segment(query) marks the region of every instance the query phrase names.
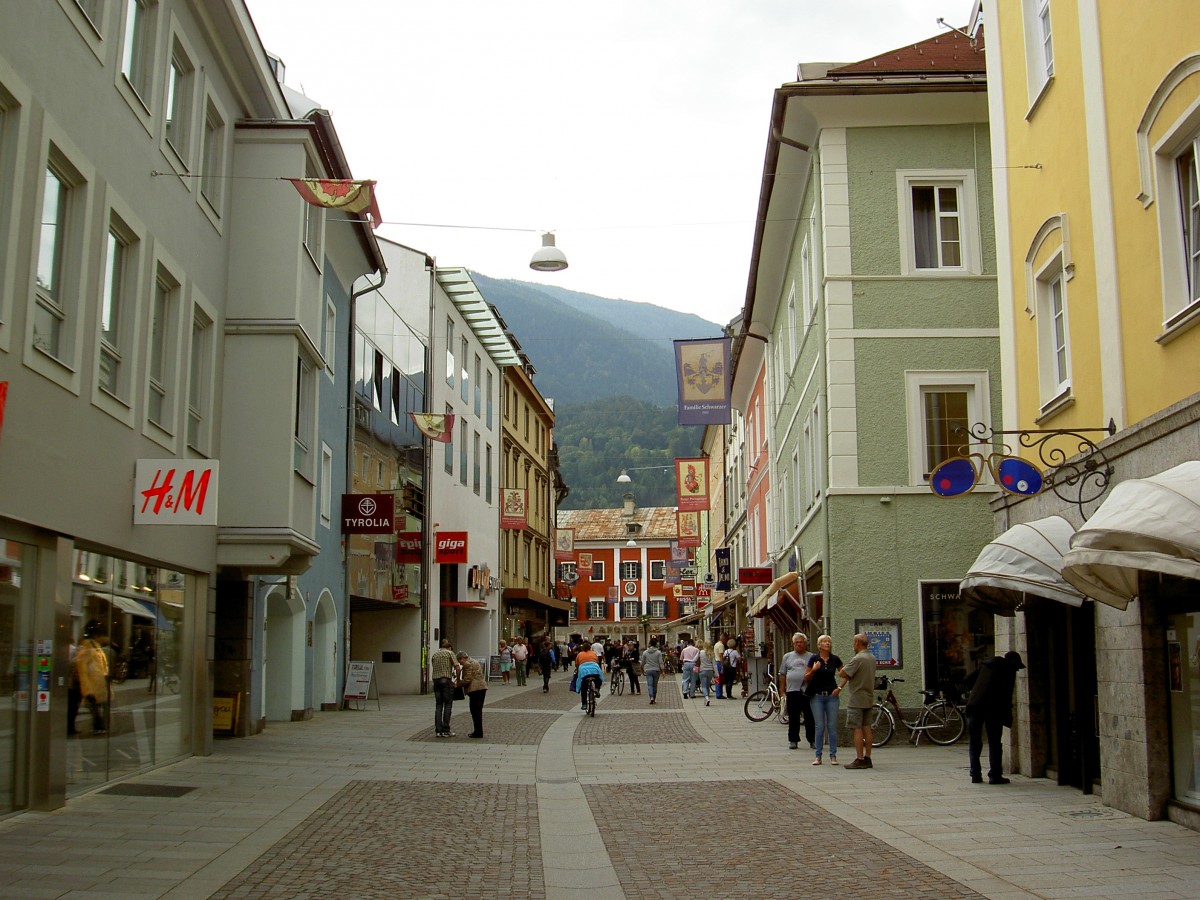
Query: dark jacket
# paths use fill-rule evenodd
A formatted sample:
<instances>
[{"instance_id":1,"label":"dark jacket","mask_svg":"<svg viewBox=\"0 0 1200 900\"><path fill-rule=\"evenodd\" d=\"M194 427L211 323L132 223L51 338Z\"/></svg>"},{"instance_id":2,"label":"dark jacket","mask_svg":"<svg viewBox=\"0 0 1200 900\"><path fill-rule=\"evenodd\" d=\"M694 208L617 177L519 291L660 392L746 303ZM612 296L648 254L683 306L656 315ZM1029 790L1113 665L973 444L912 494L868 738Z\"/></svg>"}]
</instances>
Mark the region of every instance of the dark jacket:
<instances>
[{"instance_id":1,"label":"dark jacket","mask_svg":"<svg viewBox=\"0 0 1200 900\"><path fill-rule=\"evenodd\" d=\"M998 721L1005 727L1012 727L1012 701L1017 669L1010 660L1002 656L997 656L985 662L965 679L963 687L970 691L965 707L968 716L982 716L985 720Z\"/></svg>"}]
</instances>

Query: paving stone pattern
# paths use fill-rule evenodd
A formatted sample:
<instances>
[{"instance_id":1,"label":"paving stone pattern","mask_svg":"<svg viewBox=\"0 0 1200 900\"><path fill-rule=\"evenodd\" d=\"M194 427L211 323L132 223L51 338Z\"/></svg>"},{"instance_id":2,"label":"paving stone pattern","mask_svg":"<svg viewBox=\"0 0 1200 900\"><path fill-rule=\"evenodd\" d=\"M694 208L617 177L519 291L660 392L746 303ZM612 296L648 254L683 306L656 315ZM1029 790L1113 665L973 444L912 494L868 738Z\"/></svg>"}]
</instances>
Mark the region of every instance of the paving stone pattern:
<instances>
[{"instance_id":1,"label":"paving stone pattern","mask_svg":"<svg viewBox=\"0 0 1200 900\"><path fill-rule=\"evenodd\" d=\"M679 821L679 810L705 808L715 786L710 782L668 782L653 784L585 785L583 789L626 898L696 900L698 864L708 873L700 892L723 896L788 896L803 893L824 897L890 897L971 898L983 896L837 818L772 780L739 781L734 789L740 807L753 811L753 823L747 823L742 842L723 853L706 834L691 847ZM812 823L820 834L822 822L826 836L801 849L798 839L799 829L786 823ZM613 818L606 811L614 809L630 810L634 813Z\"/></svg>"},{"instance_id":2,"label":"paving stone pattern","mask_svg":"<svg viewBox=\"0 0 1200 900\"><path fill-rule=\"evenodd\" d=\"M522 785L356 781L350 783L245 870L210 896L214 898L261 897L295 898L338 897L373 898L419 897L437 900L468 897L507 898L545 898L540 834L536 813L536 786Z\"/></svg>"},{"instance_id":3,"label":"paving stone pattern","mask_svg":"<svg viewBox=\"0 0 1200 900\"><path fill-rule=\"evenodd\" d=\"M645 712L619 713L610 708L610 702L606 701L598 709L595 717L584 717L575 731L573 742L577 745L661 744L672 743L705 743L705 739L695 730L684 713L657 712L655 707Z\"/></svg>"},{"instance_id":4,"label":"paving stone pattern","mask_svg":"<svg viewBox=\"0 0 1200 900\"><path fill-rule=\"evenodd\" d=\"M433 725L409 737L410 741L425 741L452 744L458 743L481 744L538 745L545 733L558 718L561 713L525 713L508 711L492 714L490 706L484 706L483 725L484 736L482 740L469 739L467 735L472 731L473 725L469 712L462 714L451 714L451 730L457 735L452 738L436 738Z\"/></svg>"},{"instance_id":5,"label":"paving stone pattern","mask_svg":"<svg viewBox=\"0 0 1200 900\"><path fill-rule=\"evenodd\" d=\"M567 681L561 678L551 684L549 693L543 693L539 687L533 691L525 690L505 697L505 689L490 689L488 700L485 704L485 716L488 709L545 710L565 711L579 705L579 695L569 691Z\"/></svg>"}]
</instances>

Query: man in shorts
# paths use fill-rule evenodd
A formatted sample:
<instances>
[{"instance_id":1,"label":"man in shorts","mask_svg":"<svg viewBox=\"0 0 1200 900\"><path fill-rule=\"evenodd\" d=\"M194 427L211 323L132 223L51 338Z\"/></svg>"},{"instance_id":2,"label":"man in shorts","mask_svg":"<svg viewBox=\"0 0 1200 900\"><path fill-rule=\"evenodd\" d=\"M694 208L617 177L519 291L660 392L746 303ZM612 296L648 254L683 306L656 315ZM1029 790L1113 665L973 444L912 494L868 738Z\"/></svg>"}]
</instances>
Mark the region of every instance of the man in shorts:
<instances>
[{"instance_id":1,"label":"man in shorts","mask_svg":"<svg viewBox=\"0 0 1200 900\"><path fill-rule=\"evenodd\" d=\"M871 715L874 704L874 691L876 660L869 650L868 637L863 633L857 633L853 639L855 655L838 673L842 680L839 693L847 697L847 723L853 730L856 753L856 759L844 767L848 769L865 769L874 768L871 758L872 740Z\"/></svg>"}]
</instances>

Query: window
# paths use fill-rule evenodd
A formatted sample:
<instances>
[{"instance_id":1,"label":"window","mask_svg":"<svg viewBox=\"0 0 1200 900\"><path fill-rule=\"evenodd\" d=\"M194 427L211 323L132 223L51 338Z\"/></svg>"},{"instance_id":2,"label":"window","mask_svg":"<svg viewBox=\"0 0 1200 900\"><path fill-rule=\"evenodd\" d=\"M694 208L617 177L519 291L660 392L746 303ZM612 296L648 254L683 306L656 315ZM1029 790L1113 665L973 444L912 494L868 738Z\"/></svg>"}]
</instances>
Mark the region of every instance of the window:
<instances>
[{"instance_id":1,"label":"window","mask_svg":"<svg viewBox=\"0 0 1200 900\"><path fill-rule=\"evenodd\" d=\"M468 401L469 397L469 374L467 368L468 346L467 338L463 337L460 341L460 396L464 403Z\"/></svg>"},{"instance_id":2,"label":"window","mask_svg":"<svg viewBox=\"0 0 1200 900\"><path fill-rule=\"evenodd\" d=\"M100 300L98 370L97 382L100 388L117 399L128 401L130 389L129 366L133 314L135 307L136 255L133 248L137 236L117 217L112 214L106 241Z\"/></svg>"},{"instance_id":3,"label":"window","mask_svg":"<svg viewBox=\"0 0 1200 900\"><path fill-rule=\"evenodd\" d=\"M103 10L102 4L102 0L75 0L76 4L84 13L95 28L99 31L102 24L101 14Z\"/></svg>"},{"instance_id":4,"label":"window","mask_svg":"<svg viewBox=\"0 0 1200 900\"><path fill-rule=\"evenodd\" d=\"M171 421L174 412L171 393L174 361L172 338L180 285L161 265L156 275L151 314L150 341L148 362L147 420L165 431L172 432Z\"/></svg>"},{"instance_id":5,"label":"window","mask_svg":"<svg viewBox=\"0 0 1200 900\"><path fill-rule=\"evenodd\" d=\"M144 104L148 104L153 47L153 0L126 0L125 19L122 40L121 72L128 84Z\"/></svg>"},{"instance_id":6,"label":"window","mask_svg":"<svg viewBox=\"0 0 1200 900\"><path fill-rule=\"evenodd\" d=\"M320 269L321 257L321 236L324 219L324 209L302 200L304 211L304 245L315 265ZM305 172L305 177L309 179L319 179L320 175L311 161L306 161Z\"/></svg>"},{"instance_id":7,"label":"window","mask_svg":"<svg viewBox=\"0 0 1200 900\"><path fill-rule=\"evenodd\" d=\"M1175 160L1179 209L1179 227L1185 290L1173 299L1172 308L1166 310L1168 323L1181 310L1195 311L1200 303L1200 137L1190 142Z\"/></svg>"},{"instance_id":8,"label":"window","mask_svg":"<svg viewBox=\"0 0 1200 900\"><path fill-rule=\"evenodd\" d=\"M607 616L607 604L605 600L590 600L588 604L588 618L591 620L604 620Z\"/></svg>"},{"instance_id":9,"label":"window","mask_svg":"<svg viewBox=\"0 0 1200 900\"><path fill-rule=\"evenodd\" d=\"M577 563L572 561L570 562L561 562L557 564L558 568L556 580L563 581L571 581L576 579L573 576L577 577Z\"/></svg>"},{"instance_id":10,"label":"window","mask_svg":"<svg viewBox=\"0 0 1200 900\"><path fill-rule=\"evenodd\" d=\"M481 360L479 356L475 354L474 361L474 413L476 417L480 417L482 410L482 392L481 369Z\"/></svg>"},{"instance_id":11,"label":"window","mask_svg":"<svg viewBox=\"0 0 1200 900\"><path fill-rule=\"evenodd\" d=\"M171 56L168 71L165 110L165 126L164 135L167 143L174 151L186 171L190 158L189 147L194 67L179 41L175 40L172 44Z\"/></svg>"},{"instance_id":12,"label":"window","mask_svg":"<svg viewBox=\"0 0 1200 900\"><path fill-rule=\"evenodd\" d=\"M454 452L454 431L452 427L449 430L450 440L444 444L444 469L447 474L453 474ZM452 409L447 405L445 411L445 415L453 415Z\"/></svg>"},{"instance_id":13,"label":"window","mask_svg":"<svg viewBox=\"0 0 1200 900\"><path fill-rule=\"evenodd\" d=\"M491 503L493 494L493 465L492 461L493 455L493 448L489 443L485 449L485 473L484 477L485 483L484 498L486 503Z\"/></svg>"},{"instance_id":14,"label":"window","mask_svg":"<svg viewBox=\"0 0 1200 900\"><path fill-rule=\"evenodd\" d=\"M197 306L193 313L189 367L187 441L189 447L203 454L207 454L209 447L209 426L211 403L211 382L213 370L213 337L212 318Z\"/></svg>"},{"instance_id":15,"label":"window","mask_svg":"<svg viewBox=\"0 0 1200 900\"><path fill-rule=\"evenodd\" d=\"M814 405L804 425L802 438L804 455L804 509L811 509L819 501L823 488L823 461L821 444L820 417L820 405Z\"/></svg>"},{"instance_id":16,"label":"window","mask_svg":"<svg viewBox=\"0 0 1200 900\"><path fill-rule=\"evenodd\" d=\"M662 599L653 599L649 601L649 615L653 618L665 619L667 614L666 610L667 606L666 601Z\"/></svg>"},{"instance_id":17,"label":"window","mask_svg":"<svg viewBox=\"0 0 1200 900\"><path fill-rule=\"evenodd\" d=\"M787 325L789 336L794 342L798 333L798 325L796 283L793 281L790 288L787 301ZM804 267L803 262L808 249L807 241L802 249L802 272Z\"/></svg>"},{"instance_id":18,"label":"window","mask_svg":"<svg viewBox=\"0 0 1200 900\"><path fill-rule=\"evenodd\" d=\"M459 469L459 479L461 484L467 485L468 450L467 437L468 432L467 425L465 418L460 420Z\"/></svg>"},{"instance_id":19,"label":"window","mask_svg":"<svg viewBox=\"0 0 1200 900\"><path fill-rule=\"evenodd\" d=\"M400 422L401 410L402 406L401 395L402 376L396 368L392 366L390 380L391 389L390 393L389 416L391 423L398 425Z\"/></svg>"},{"instance_id":20,"label":"window","mask_svg":"<svg viewBox=\"0 0 1200 900\"><path fill-rule=\"evenodd\" d=\"M802 475L800 447L796 447L793 453L791 463L791 471L794 488L792 497L793 503L793 521L798 523L802 517L804 503L802 501L802 487L805 483ZM805 458L807 461L807 446L805 446Z\"/></svg>"},{"instance_id":21,"label":"window","mask_svg":"<svg viewBox=\"0 0 1200 900\"><path fill-rule=\"evenodd\" d=\"M313 443L315 432L315 374L314 367L302 357L297 357L295 385L294 434L294 470L302 475L308 475L310 471L310 449Z\"/></svg>"},{"instance_id":22,"label":"window","mask_svg":"<svg viewBox=\"0 0 1200 900\"><path fill-rule=\"evenodd\" d=\"M976 236L976 196L974 174L967 170L902 170L897 173L899 194L903 274L979 274L982 269L981 251Z\"/></svg>"},{"instance_id":23,"label":"window","mask_svg":"<svg viewBox=\"0 0 1200 900\"><path fill-rule=\"evenodd\" d=\"M479 495L481 491L481 442L479 432L473 432L473 477L472 484L474 493Z\"/></svg>"},{"instance_id":24,"label":"window","mask_svg":"<svg viewBox=\"0 0 1200 900\"><path fill-rule=\"evenodd\" d=\"M641 603L637 600L623 600L621 604L621 618L624 620L635 620L641 615Z\"/></svg>"},{"instance_id":25,"label":"window","mask_svg":"<svg viewBox=\"0 0 1200 900\"><path fill-rule=\"evenodd\" d=\"M590 581L597 582L601 582L605 581L605 562L602 560L593 560L592 571L590 577Z\"/></svg>"},{"instance_id":26,"label":"window","mask_svg":"<svg viewBox=\"0 0 1200 900\"><path fill-rule=\"evenodd\" d=\"M808 235L806 234L801 248L800 273L804 323L805 328L811 324L815 316L815 300L813 294L813 268L812 253Z\"/></svg>"},{"instance_id":27,"label":"window","mask_svg":"<svg viewBox=\"0 0 1200 900\"><path fill-rule=\"evenodd\" d=\"M327 528L331 527L332 515L333 471L333 450L326 444L322 443L321 454L320 516L322 525Z\"/></svg>"},{"instance_id":28,"label":"window","mask_svg":"<svg viewBox=\"0 0 1200 900\"><path fill-rule=\"evenodd\" d=\"M493 428L493 404L494 384L492 371L488 369L486 377L486 397L485 401L486 407L486 417L485 424L488 429Z\"/></svg>"},{"instance_id":29,"label":"window","mask_svg":"<svg viewBox=\"0 0 1200 900\"><path fill-rule=\"evenodd\" d=\"M334 381L336 370L337 342L337 310L332 298L326 295L325 322L322 337L322 345L321 349L325 362L325 372L330 381Z\"/></svg>"},{"instance_id":30,"label":"window","mask_svg":"<svg viewBox=\"0 0 1200 900\"><path fill-rule=\"evenodd\" d=\"M206 106L204 121L204 132L201 150L200 171L201 196L205 199L213 212L219 214L220 206L220 179L223 174L224 150L224 121L214 104L210 100ZM317 209L306 203L306 209Z\"/></svg>"},{"instance_id":31,"label":"window","mask_svg":"<svg viewBox=\"0 0 1200 900\"><path fill-rule=\"evenodd\" d=\"M455 361L453 353L454 330L454 322L448 317L446 324L446 342L445 346L446 372L445 376L446 384L450 386L454 386L455 370Z\"/></svg>"},{"instance_id":32,"label":"window","mask_svg":"<svg viewBox=\"0 0 1200 900\"><path fill-rule=\"evenodd\" d=\"M82 238L81 231L83 178L55 148L51 147L44 180L35 291L35 307L33 319L33 346L66 363L72 350L71 341L77 307L75 299L78 271L74 264Z\"/></svg>"},{"instance_id":33,"label":"window","mask_svg":"<svg viewBox=\"0 0 1200 900\"><path fill-rule=\"evenodd\" d=\"M621 562L621 578L624 580L633 580L640 579L641 575L641 562Z\"/></svg>"},{"instance_id":34,"label":"window","mask_svg":"<svg viewBox=\"0 0 1200 900\"><path fill-rule=\"evenodd\" d=\"M986 404L988 396L988 377L986 371L974 372L906 372L906 385L910 454L910 484L926 484L932 470L948 458L961 455L970 438L969 429L976 425L990 426L990 417Z\"/></svg>"},{"instance_id":35,"label":"window","mask_svg":"<svg viewBox=\"0 0 1200 900\"><path fill-rule=\"evenodd\" d=\"M1069 344L1069 334L1066 303L1066 282L1061 263L1061 256L1057 256L1054 261L1038 278L1036 284L1037 295L1036 304L1040 391L1042 412L1046 412L1048 407L1064 398L1071 386Z\"/></svg>"},{"instance_id":36,"label":"window","mask_svg":"<svg viewBox=\"0 0 1200 900\"><path fill-rule=\"evenodd\" d=\"M650 560L650 580L662 581L665 576L665 560Z\"/></svg>"}]
</instances>

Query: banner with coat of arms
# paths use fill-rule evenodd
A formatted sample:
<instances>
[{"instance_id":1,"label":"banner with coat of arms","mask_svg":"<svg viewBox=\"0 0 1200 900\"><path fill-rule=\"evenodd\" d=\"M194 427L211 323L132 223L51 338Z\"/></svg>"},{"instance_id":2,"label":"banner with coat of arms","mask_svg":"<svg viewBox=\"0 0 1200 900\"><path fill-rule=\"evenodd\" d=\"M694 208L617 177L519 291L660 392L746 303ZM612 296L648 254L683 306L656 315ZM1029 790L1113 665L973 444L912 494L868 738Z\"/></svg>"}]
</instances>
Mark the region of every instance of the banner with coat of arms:
<instances>
[{"instance_id":1,"label":"banner with coat of arms","mask_svg":"<svg viewBox=\"0 0 1200 900\"><path fill-rule=\"evenodd\" d=\"M731 390L730 370L730 338L674 341L677 373L678 401L678 425L728 424L730 420Z\"/></svg>"},{"instance_id":2,"label":"banner with coat of arms","mask_svg":"<svg viewBox=\"0 0 1200 900\"><path fill-rule=\"evenodd\" d=\"M435 414L410 412L409 415L420 432L426 437L436 442L447 443L452 441L455 418L455 414Z\"/></svg>"},{"instance_id":3,"label":"banner with coat of arms","mask_svg":"<svg viewBox=\"0 0 1200 900\"><path fill-rule=\"evenodd\" d=\"M501 496L500 528L508 530L523 530L527 528L527 503L528 489L518 488L502 488Z\"/></svg>"},{"instance_id":4,"label":"banner with coat of arms","mask_svg":"<svg viewBox=\"0 0 1200 900\"><path fill-rule=\"evenodd\" d=\"M681 511L702 511L710 509L709 492L709 460L705 457L699 458L675 458L677 493L677 508Z\"/></svg>"}]
</instances>

